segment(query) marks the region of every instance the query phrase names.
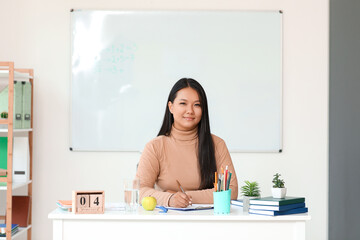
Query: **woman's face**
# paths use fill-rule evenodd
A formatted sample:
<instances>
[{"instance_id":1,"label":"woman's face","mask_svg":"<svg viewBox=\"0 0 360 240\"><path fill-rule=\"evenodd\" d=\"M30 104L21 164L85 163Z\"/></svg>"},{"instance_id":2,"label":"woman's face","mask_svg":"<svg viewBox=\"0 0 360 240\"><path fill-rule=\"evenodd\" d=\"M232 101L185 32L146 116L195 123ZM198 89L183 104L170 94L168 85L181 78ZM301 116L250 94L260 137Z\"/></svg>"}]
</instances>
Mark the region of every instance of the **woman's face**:
<instances>
[{"instance_id":1,"label":"woman's face","mask_svg":"<svg viewBox=\"0 0 360 240\"><path fill-rule=\"evenodd\" d=\"M168 105L170 111L173 115L174 119L174 127L179 130L191 130L195 128L201 120L202 112L200 101L198 94L193 88L188 87L182 89L178 91L173 103L169 100Z\"/></svg>"}]
</instances>

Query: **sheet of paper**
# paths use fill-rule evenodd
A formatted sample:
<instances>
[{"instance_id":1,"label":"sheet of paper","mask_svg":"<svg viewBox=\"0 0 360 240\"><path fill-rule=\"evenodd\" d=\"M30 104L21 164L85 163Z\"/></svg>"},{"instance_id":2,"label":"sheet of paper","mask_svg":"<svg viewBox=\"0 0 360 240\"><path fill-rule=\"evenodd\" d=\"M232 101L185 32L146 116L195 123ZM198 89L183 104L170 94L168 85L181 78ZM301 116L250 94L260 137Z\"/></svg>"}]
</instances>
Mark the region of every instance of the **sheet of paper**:
<instances>
[{"instance_id":1,"label":"sheet of paper","mask_svg":"<svg viewBox=\"0 0 360 240\"><path fill-rule=\"evenodd\" d=\"M201 210L212 209L213 208L213 204L192 204L185 208L168 207L167 208L167 209L171 210L188 211L197 210Z\"/></svg>"},{"instance_id":2,"label":"sheet of paper","mask_svg":"<svg viewBox=\"0 0 360 240\"><path fill-rule=\"evenodd\" d=\"M125 210L125 203L121 202L119 203L109 202L105 202L105 210L110 211L117 211L121 210L119 211Z\"/></svg>"}]
</instances>

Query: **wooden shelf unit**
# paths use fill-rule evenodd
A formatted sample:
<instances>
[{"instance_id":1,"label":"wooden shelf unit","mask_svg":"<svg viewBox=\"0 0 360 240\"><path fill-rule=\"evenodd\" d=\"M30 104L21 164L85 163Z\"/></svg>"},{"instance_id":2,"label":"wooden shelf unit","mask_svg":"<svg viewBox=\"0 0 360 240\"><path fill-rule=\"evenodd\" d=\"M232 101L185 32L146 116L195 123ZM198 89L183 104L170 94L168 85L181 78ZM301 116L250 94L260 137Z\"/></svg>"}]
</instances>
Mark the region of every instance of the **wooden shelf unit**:
<instances>
[{"instance_id":1,"label":"wooden shelf unit","mask_svg":"<svg viewBox=\"0 0 360 240\"><path fill-rule=\"evenodd\" d=\"M7 81L3 78L8 78L8 119L0 119L0 124L6 124L8 129L1 131L7 133L8 142L7 169L7 177L0 178L0 182L5 182L7 186L0 186L0 190L6 190L6 216L0 216L0 220L6 220L6 237L0 237L0 239L4 239L9 240L14 239L27 232L27 239L31 240L32 208L32 166L33 160L32 156L33 150L32 148L33 144L33 91L34 87L33 76L33 69L20 69L14 68L14 62L0 62L0 81ZM14 105L14 81L26 81L30 82L32 86L31 91L31 117L30 119L31 129L13 129L13 125L14 119L13 115ZM29 141L29 151L30 155L29 164L30 171L29 172L29 181L22 183L13 183L12 177L13 155L13 144L14 132L27 132ZM29 226L24 228L19 228L19 231L15 234L11 236L12 208L12 203L13 189L14 189L28 185L28 195L30 198L30 215Z\"/></svg>"}]
</instances>

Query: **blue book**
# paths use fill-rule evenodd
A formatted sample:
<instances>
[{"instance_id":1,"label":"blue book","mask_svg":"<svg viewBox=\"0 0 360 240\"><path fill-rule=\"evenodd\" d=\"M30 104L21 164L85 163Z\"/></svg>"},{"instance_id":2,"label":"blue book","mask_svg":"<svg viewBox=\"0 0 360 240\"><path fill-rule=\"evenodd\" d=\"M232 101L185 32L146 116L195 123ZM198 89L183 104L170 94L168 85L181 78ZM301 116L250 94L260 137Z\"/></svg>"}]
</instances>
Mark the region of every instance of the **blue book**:
<instances>
[{"instance_id":1,"label":"blue book","mask_svg":"<svg viewBox=\"0 0 360 240\"><path fill-rule=\"evenodd\" d=\"M271 197L264 197L250 200L250 205L252 204L261 205L265 205L278 206L292 204L299 203L303 203L305 202L305 198L303 197L293 197L287 196L284 198L274 198L270 196Z\"/></svg>"},{"instance_id":2,"label":"blue book","mask_svg":"<svg viewBox=\"0 0 360 240\"><path fill-rule=\"evenodd\" d=\"M305 203L295 203L297 204L292 204L276 206L262 205L250 205L250 209L261 210L281 211L285 211L287 210L299 208L303 208L305 207Z\"/></svg>"},{"instance_id":3,"label":"blue book","mask_svg":"<svg viewBox=\"0 0 360 240\"><path fill-rule=\"evenodd\" d=\"M18 226L20 225L16 224L12 224L11 227L12 235L18 231ZM4 228L3 229L7 228L6 227L6 224L0 224L0 229ZM1 233L0 231L0 237L6 237L6 233Z\"/></svg>"},{"instance_id":4,"label":"blue book","mask_svg":"<svg viewBox=\"0 0 360 240\"><path fill-rule=\"evenodd\" d=\"M283 211L277 211L263 210L249 209L249 213L253 214L266 215L271 216L288 215L293 214L304 213L308 212L308 208L304 207L305 208L299 208Z\"/></svg>"}]
</instances>

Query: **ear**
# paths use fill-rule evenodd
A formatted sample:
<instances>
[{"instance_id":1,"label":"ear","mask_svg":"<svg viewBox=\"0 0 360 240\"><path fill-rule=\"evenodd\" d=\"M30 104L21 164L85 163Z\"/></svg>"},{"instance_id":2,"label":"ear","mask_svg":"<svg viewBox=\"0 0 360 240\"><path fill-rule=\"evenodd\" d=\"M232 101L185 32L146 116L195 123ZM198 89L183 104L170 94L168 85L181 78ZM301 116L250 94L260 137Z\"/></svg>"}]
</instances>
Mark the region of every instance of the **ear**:
<instances>
[{"instance_id":1,"label":"ear","mask_svg":"<svg viewBox=\"0 0 360 240\"><path fill-rule=\"evenodd\" d=\"M173 104L170 100L168 103L168 107L171 114L173 109Z\"/></svg>"}]
</instances>

